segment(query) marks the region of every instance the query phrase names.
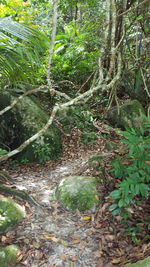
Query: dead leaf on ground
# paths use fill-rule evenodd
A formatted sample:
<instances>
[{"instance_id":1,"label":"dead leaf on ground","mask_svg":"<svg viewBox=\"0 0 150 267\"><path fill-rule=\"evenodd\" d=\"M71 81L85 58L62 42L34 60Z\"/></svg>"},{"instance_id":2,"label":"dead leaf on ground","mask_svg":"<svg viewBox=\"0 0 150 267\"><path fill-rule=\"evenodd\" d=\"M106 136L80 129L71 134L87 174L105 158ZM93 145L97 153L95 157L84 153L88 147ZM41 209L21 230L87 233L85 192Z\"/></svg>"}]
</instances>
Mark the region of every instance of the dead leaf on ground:
<instances>
[{"instance_id":1,"label":"dead leaf on ground","mask_svg":"<svg viewBox=\"0 0 150 267\"><path fill-rule=\"evenodd\" d=\"M26 239L23 239L24 243L26 244L30 244L30 240L28 238L24 238Z\"/></svg>"},{"instance_id":2,"label":"dead leaf on ground","mask_svg":"<svg viewBox=\"0 0 150 267\"><path fill-rule=\"evenodd\" d=\"M105 261L100 259L97 263L96 267L113 267L111 263L109 262L103 262Z\"/></svg>"},{"instance_id":3,"label":"dead leaf on ground","mask_svg":"<svg viewBox=\"0 0 150 267\"><path fill-rule=\"evenodd\" d=\"M110 261L114 264L117 264L121 262L121 258L115 258Z\"/></svg>"},{"instance_id":4,"label":"dead leaf on ground","mask_svg":"<svg viewBox=\"0 0 150 267\"><path fill-rule=\"evenodd\" d=\"M41 245L39 241L33 241L32 244L34 248L39 249Z\"/></svg>"},{"instance_id":5,"label":"dead leaf on ground","mask_svg":"<svg viewBox=\"0 0 150 267\"><path fill-rule=\"evenodd\" d=\"M43 235L45 239L54 241L54 242L58 243L60 240L53 235L55 234L51 235L45 234Z\"/></svg>"},{"instance_id":6,"label":"dead leaf on ground","mask_svg":"<svg viewBox=\"0 0 150 267\"><path fill-rule=\"evenodd\" d=\"M91 216L84 216L80 218L82 219L80 220L87 221L91 220Z\"/></svg>"},{"instance_id":7,"label":"dead leaf on ground","mask_svg":"<svg viewBox=\"0 0 150 267\"><path fill-rule=\"evenodd\" d=\"M72 261L77 261L78 259L78 257L77 256L73 256L69 259Z\"/></svg>"},{"instance_id":8,"label":"dead leaf on ground","mask_svg":"<svg viewBox=\"0 0 150 267\"><path fill-rule=\"evenodd\" d=\"M35 253L35 258L38 260L42 259L44 255L42 251L38 250L36 250Z\"/></svg>"},{"instance_id":9,"label":"dead leaf on ground","mask_svg":"<svg viewBox=\"0 0 150 267\"><path fill-rule=\"evenodd\" d=\"M78 248L82 250L85 249L86 245L87 247L87 241L81 241L79 245L78 244Z\"/></svg>"},{"instance_id":10,"label":"dead leaf on ground","mask_svg":"<svg viewBox=\"0 0 150 267\"><path fill-rule=\"evenodd\" d=\"M16 263L18 263L22 260L24 255L22 254L21 250L18 250L17 252L17 256Z\"/></svg>"},{"instance_id":11,"label":"dead leaf on ground","mask_svg":"<svg viewBox=\"0 0 150 267\"><path fill-rule=\"evenodd\" d=\"M66 255L65 254L61 254L60 257L60 259L64 261L68 261L68 259Z\"/></svg>"}]
</instances>

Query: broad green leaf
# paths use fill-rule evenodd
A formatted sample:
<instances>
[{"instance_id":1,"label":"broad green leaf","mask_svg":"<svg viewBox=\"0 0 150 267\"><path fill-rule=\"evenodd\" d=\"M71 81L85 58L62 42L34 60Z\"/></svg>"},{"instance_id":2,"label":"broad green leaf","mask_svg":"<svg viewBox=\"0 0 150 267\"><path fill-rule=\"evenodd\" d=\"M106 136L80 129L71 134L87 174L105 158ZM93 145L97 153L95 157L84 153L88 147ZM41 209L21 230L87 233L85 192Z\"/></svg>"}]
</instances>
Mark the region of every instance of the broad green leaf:
<instances>
[{"instance_id":1,"label":"broad green leaf","mask_svg":"<svg viewBox=\"0 0 150 267\"><path fill-rule=\"evenodd\" d=\"M112 191L110 195L113 199L117 199L120 198L121 192L120 190L116 190Z\"/></svg>"}]
</instances>

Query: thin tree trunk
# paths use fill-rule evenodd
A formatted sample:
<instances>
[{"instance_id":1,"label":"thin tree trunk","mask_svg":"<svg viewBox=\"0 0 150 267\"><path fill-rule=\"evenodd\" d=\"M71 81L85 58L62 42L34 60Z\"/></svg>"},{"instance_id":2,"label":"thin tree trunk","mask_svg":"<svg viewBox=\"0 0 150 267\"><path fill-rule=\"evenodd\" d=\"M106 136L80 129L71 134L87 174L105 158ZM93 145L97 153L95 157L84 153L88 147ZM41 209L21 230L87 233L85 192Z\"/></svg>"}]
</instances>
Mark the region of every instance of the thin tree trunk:
<instances>
[{"instance_id":1,"label":"thin tree trunk","mask_svg":"<svg viewBox=\"0 0 150 267\"><path fill-rule=\"evenodd\" d=\"M57 24L57 18L58 14L57 9L58 11L58 6L59 0L53 0L53 14L52 23L52 27L51 42L49 52L48 62L47 71L47 83L50 88L52 88L51 76L51 72L52 56L54 51L55 41L56 36Z\"/></svg>"}]
</instances>

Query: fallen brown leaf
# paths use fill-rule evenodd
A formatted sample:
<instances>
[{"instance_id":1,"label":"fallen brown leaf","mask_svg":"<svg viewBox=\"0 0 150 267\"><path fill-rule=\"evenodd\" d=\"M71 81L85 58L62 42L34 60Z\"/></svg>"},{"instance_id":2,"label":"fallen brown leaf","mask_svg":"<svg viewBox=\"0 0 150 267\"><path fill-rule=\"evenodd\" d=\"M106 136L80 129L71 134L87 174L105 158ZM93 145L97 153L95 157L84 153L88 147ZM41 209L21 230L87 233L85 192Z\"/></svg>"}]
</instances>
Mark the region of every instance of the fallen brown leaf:
<instances>
[{"instance_id":1,"label":"fallen brown leaf","mask_svg":"<svg viewBox=\"0 0 150 267\"><path fill-rule=\"evenodd\" d=\"M61 241L53 235L44 234L44 238L48 240L51 240L57 243L57 242Z\"/></svg>"},{"instance_id":2,"label":"fallen brown leaf","mask_svg":"<svg viewBox=\"0 0 150 267\"><path fill-rule=\"evenodd\" d=\"M23 256L22 252L19 250L17 252L17 256L16 263L18 263L22 260Z\"/></svg>"},{"instance_id":3,"label":"fallen brown leaf","mask_svg":"<svg viewBox=\"0 0 150 267\"><path fill-rule=\"evenodd\" d=\"M61 254L60 257L61 260L67 261L68 259L66 255L65 254Z\"/></svg>"},{"instance_id":4,"label":"fallen brown leaf","mask_svg":"<svg viewBox=\"0 0 150 267\"><path fill-rule=\"evenodd\" d=\"M78 257L76 256L72 256L70 259L70 260L75 261L79 260L78 259Z\"/></svg>"},{"instance_id":5,"label":"fallen brown leaf","mask_svg":"<svg viewBox=\"0 0 150 267\"><path fill-rule=\"evenodd\" d=\"M121 262L121 258L115 258L110 261L114 264L117 264Z\"/></svg>"},{"instance_id":6,"label":"fallen brown leaf","mask_svg":"<svg viewBox=\"0 0 150 267\"><path fill-rule=\"evenodd\" d=\"M33 241L32 244L34 248L39 249L41 245L39 241Z\"/></svg>"}]
</instances>

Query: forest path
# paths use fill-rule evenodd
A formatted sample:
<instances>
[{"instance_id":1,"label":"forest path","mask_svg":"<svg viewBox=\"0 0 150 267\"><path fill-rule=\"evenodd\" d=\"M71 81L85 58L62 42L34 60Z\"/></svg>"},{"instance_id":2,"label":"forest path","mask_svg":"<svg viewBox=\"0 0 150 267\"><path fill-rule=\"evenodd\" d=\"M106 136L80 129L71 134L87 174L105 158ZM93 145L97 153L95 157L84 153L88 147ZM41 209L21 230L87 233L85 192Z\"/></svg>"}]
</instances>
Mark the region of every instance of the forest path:
<instances>
[{"instance_id":1,"label":"forest path","mask_svg":"<svg viewBox=\"0 0 150 267\"><path fill-rule=\"evenodd\" d=\"M11 173L15 186L20 189L27 189L31 196L35 198L43 207L31 207L26 204L27 216L23 224L18 227L16 233L16 239L19 244L24 255L23 261L18 266L27 266L36 267L41 266L46 267L60 266L66 266L76 267L83 266L94 267L97 263L97 257L99 257L99 237L96 241L96 234L93 227L92 218L94 218L94 213L90 212L82 213L72 213L65 210L59 204L55 198L54 200L54 193L56 186L60 181L64 177L77 174L85 166L87 161L94 151L91 151L86 154L85 152L80 158L68 160L49 167L40 165L30 165L23 168L19 166L18 170ZM90 220L83 220L84 216L88 216Z\"/></svg>"},{"instance_id":2,"label":"forest path","mask_svg":"<svg viewBox=\"0 0 150 267\"><path fill-rule=\"evenodd\" d=\"M150 249L150 244L143 239L141 243L133 243L130 236L124 236L124 225L119 217L113 217L108 207L112 203L108 193L113 189L109 187L111 183L100 185L99 192L100 201L101 205L95 210L82 213L78 212L72 213L65 210L54 197L55 188L59 183L62 178L72 175L87 175L100 176L99 169L92 168L87 162L92 155L106 153L108 156L104 159L105 169L105 181L110 177L108 170L110 167L111 158L117 155L117 151L108 152L105 146L108 139L100 138L95 145L81 145L76 133L69 137L67 136L63 144L63 154L61 160L48 162L44 165L40 164L19 164L14 166L14 169L9 166L7 168L12 178L13 186L22 189L27 189L30 196L36 199L42 206L32 206L25 202L19 202L25 206L27 215L24 221L16 228L6 234L2 239L3 245L15 243L20 246L21 251L21 255L17 266L21 267L25 266L30 267L116 267L121 267L128 262L134 262L149 255ZM137 217L143 218L143 210L137 210L135 220L130 221L130 226L135 227ZM110 140L121 146L117 136L113 136Z\"/></svg>"}]
</instances>

